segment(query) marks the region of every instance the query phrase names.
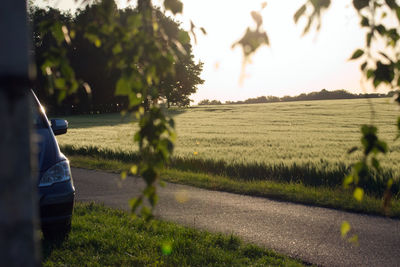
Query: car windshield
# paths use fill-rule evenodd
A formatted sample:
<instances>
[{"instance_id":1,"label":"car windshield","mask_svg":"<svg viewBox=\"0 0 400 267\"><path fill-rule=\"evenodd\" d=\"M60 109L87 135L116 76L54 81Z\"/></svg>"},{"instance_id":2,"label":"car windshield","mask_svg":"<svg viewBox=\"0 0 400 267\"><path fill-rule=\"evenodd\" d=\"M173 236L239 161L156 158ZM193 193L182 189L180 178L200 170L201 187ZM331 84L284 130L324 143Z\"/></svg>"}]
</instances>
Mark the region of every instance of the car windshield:
<instances>
[{"instance_id":1,"label":"car windshield","mask_svg":"<svg viewBox=\"0 0 400 267\"><path fill-rule=\"evenodd\" d=\"M35 101L34 100L31 106L31 111L33 122L33 126L38 129L47 127L46 120L40 105Z\"/></svg>"}]
</instances>

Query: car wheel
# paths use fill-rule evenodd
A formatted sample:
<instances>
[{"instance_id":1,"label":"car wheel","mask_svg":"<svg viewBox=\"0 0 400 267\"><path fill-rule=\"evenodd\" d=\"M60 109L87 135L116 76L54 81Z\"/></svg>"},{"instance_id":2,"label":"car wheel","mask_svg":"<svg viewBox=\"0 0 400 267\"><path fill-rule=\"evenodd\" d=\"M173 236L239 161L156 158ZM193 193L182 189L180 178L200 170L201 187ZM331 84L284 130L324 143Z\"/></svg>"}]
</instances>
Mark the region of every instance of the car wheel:
<instances>
[{"instance_id":1,"label":"car wheel","mask_svg":"<svg viewBox=\"0 0 400 267\"><path fill-rule=\"evenodd\" d=\"M71 230L71 222L66 222L66 223L48 226L44 227L42 230L43 236L45 240L53 241L57 240L62 241L67 239Z\"/></svg>"}]
</instances>

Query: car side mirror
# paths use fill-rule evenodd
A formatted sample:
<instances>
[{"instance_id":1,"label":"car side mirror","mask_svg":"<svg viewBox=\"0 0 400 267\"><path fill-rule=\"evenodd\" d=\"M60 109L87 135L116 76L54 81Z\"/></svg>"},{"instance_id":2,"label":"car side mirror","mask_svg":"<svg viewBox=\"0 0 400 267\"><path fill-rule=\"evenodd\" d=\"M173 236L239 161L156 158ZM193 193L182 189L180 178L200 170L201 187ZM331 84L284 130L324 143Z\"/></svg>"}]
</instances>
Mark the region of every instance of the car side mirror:
<instances>
[{"instance_id":1,"label":"car side mirror","mask_svg":"<svg viewBox=\"0 0 400 267\"><path fill-rule=\"evenodd\" d=\"M59 135L67 133L68 123L69 122L63 119L52 119L50 120L51 124L51 127L53 131L54 135Z\"/></svg>"}]
</instances>

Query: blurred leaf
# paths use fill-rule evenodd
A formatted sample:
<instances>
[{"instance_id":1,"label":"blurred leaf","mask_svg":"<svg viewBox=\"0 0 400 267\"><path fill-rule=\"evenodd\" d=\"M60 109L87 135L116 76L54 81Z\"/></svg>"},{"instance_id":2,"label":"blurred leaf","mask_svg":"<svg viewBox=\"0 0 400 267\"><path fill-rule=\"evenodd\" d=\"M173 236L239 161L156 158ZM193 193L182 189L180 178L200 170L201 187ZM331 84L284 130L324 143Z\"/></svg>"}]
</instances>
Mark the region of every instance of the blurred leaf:
<instances>
[{"instance_id":1,"label":"blurred leaf","mask_svg":"<svg viewBox=\"0 0 400 267\"><path fill-rule=\"evenodd\" d=\"M363 72L367 66L367 62L364 62L360 67L360 68Z\"/></svg>"},{"instance_id":2,"label":"blurred leaf","mask_svg":"<svg viewBox=\"0 0 400 267\"><path fill-rule=\"evenodd\" d=\"M375 30L378 31L379 34L384 35L386 33L386 29L382 24L378 24L380 25L375 26Z\"/></svg>"},{"instance_id":3,"label":"blurred leaf","mask_svg":"<svg viewBox=\"0 0 400 267\"><path fill-rule=\"evenodd\" d=\"M120 43L117 43L112 49L112 53L115 55L121 53L122 51L122 47Z\"/></svg>"},{"instance_id":4,"label":"blurred leaf","mask_svg":"<svg viewBox=\"0 0 400 267\"><path fill-rule=\"evenodd\" d=\"M65 79L61 78L56 78L54 81L54 83L56 87L56 88L61 89L65 89L66 85L66 83Z\"/></svg>"},{"instance_id":5,"label":"blurred leaf","mask_svg":"<svg viewBox=\"0 0 400 267\"><path fill-rule=\"evenodd\" d=\"M305 13L306 9L306 5L304 3L296 12L294 15L294 22L297 23L300 17Z\"/></svg>"},{"instance_id":6,"label":"blurred leaf","mask_svg":"<svg viewBox=\"0 0 400 267\"><path fill-rule=\"evenodd\" d=\"M396 2L395 0L385 0L385 3L392 9L397 9L399 7Z\"/></svg>"},{"instance_id":7,"label":"blurred leaf","mask_svg":"<svg viewBox=\"0 0 400 267\"><path fill-rule=\"evenodd\" d=\"M200 27L200 29L205 36L207 33L205 29L206 28Z\"/></svg>"},{"instance_id":8,"label":"blurred leaf","mask_svg":"<svg viewBox=\"0 0 400 267\"><path fill-rule=\"evenodd\" d=\"M183 5L181 1L177 0L164 0L164 6L166 10L170 10L174 15L178 13L181 13L183 9Z\"/></svg>"},{"instance_id":9,"label":"blurred leaf","mask_svg":"<svg viewBox=\"0 0 400 267\"><path fill-rule=\"evenodd\" d=\"M380 164L378 160L374 157L371 158L371 163L373 167L377 170L380 170Z\"/></svg>"},{"instance_id":10,"label":"blurred leaf","mask_svg":"<svg viewBox=\"0 0 400 267\"><path fill-rule=\"evenodd\" d=\"M121 173L121 179L124 180L127 178L127 173L128 172L124 171L122 172Z\"/></svg>"},{"instance_id":11,"label":"blurred leaf","mask_svg":"<svg viewBox=\"0 0 400 267\"><path fill-rule=\"evenodd\" d=\"M266 5L267 7L267 2L262 2L261 5L261 9L265 9Z\"/></svg>"},{"instance_id":12,"label":"blurred leaf","mask_svg":"<svg viewBox=\"0 0 400 267\"><path fill-rule=\"evenodd\" d=\"M357 49L353 54L350 59L351 60L357 59L357 58L361 57L364 53L364 51L360 49Z\"/></svg>"},{"instance_id":13,"label":"blurred leaf","mask_svg":"<svg viewBox=\"0 0 400 267\"><path fill-rule=\"evenodd\" d=\"M367 17L363 16L362 17L361 24L363 27L367 27L371 24L369 24L369 19Z\"/></svg>"},{"instance_id":14,"label":"blurred leaf","mask_svg":"<svg viewBox=\"0 0 400 267\"><path fill-rule=\"evenodd\" d=\"M348 188L349 185L352 184L354 179L353 180L353 175L349 175L345 177L343 181L343 186L344 188Z\"/></svg>"},{"instance_id":15,"label":"blurred leaf","mask_svg":"<svg viewBox=\"0 0 400 267\"><path fill-rule=\"evenodd\" d=\"M364 190L361 188L357 187L354 191L353 194L353 196L357 201L361 202L363 198L364 194Z\"/></svg>"},{"instance_id":16,"label":"blurred leaf","mask_svg":"<svg viewBox=\"0 0 400 267\"><path fill-rule=\"evenodd\" d=\"M396 10L396 14L399 21L400 21L400 8L399 6Z\"/></svg>"},{"instance_id":17,"label":"blurred leaf","mask_svg":"<svg viewBox=\"0 0 400 267\"><path fill-rule=\"evenodd\" d=\"M129 95L130 91L131 93L131 88L129 79L125 76L123 76L117 81L115 95L124 96Z\"/></svg>"},{"instance_id":18,"label":"blurred leaf","mask_svg":"<svg viewBox=\"0 0 400 267\"><path fill-rule=\"evenodd\" d=\"M136 175L138 170L138 166L137 165L133 165L132 167L131 165L130 172L134 175Z\"/></svg>"},{"instance_id":19,"label":"blurred leaf","mask_svg":"<svg viewBox=\"0 0 400 267\"><path fill-rule=\"evenodd\" d=\"M100 47L101 46L101 42L99 38L96 34L86 32L84 35L85 38L87 39L97 47Z\"/></svg>"},{"instance_id":20,"label":"blurred leaf","mask_svg":"<svg viewBox=\"0 0 400 267\"><path fill-rule=\"evenodd\" d=\"M372 36L373 38L373 33L371 32L370 31L367 35L366 39L366 43L367 47L370 47L371 46Z\"/></svg>"},{"instance_id":21,"label":"blurred leaf","mask_svg":"<svg viewBox=\"0 0 400 267\"><path fill-rule=\"evenodd\" d=\"M369 6L369 0L353 0L353 6L358 10L360 10L364 8Z\"/></svg>"},{"instance_id":22,"label":"blurred leaf","mask_svg":"<svg viewBox=\"0 0 400 267\"><path fill-rule=\"evenodd\" d=\"M346 237L346 236L351 229L351 228L350 224L346 221L343 221L341 227L341 234L342 238Z\"/></svg>"},{"instance_id":23,"label":"blurred leaf","mask_svg":"<svg viewBox=\"0 0 400 267\"><path fill-rule=\"evenodd\" d=\"M185 31L181 30L182 31L179 31L178 39L183 45L186 44L190 43L190 38L189 34Z\"/></svg>"},{"instance_id":24,"label":"blurred leaf","mask_svg":"<svg viewBox=\"0 0 400 267\"><path fill-rule=\"evenodd\" d=\"M171 254L172 252L172 246L170 242L164 242L161 246L161 248L162 254L167 256Z\"/></svg>"},{"instance_id":25,"label":"blurred leaf","mask_svg":"<svg viewBox=\"0 0 400 267\"><path fill-rule=\"evenodd\" d=\"M133 212L137 210L136 209L142 204L142 198L135 198L131 199L129 203L131 207L131 211Z\"/></svg>"},{"instance_id":26,"label":"blurred leaf","mask_svg":"<svg viewBox=\"0 0 400 267\"><path fill-rule=\"evenodd\" d=\"M70 32L70 36L73 40L75 38L76 34L77 33L73 30L71 30Z\"/></svg>"},{"instance_id":27,"label":"blurred leaf","mask_svg":"<svg viewBox=\"0 0 400 267\"><path fill-rule=\"evenodd\" d=\"M59 22L56 22L52 25L51 30L52 34L54 38L55 38L58 45L60 45L64 40L64 34L62 29L63 25Z\"/></svg>"},{"instance_id":28,"label":"blurred leaf","mask_svg":"<svg viewBox=\"0 0 400 267\"><path fill-rule=\"evenodd\" d=\"M257 24L257 28L258 28L262 25L263 21L262 17L259 12L253 11L252 10L251 15L253 19L256 23Z\"/></svg>"},{"instance_id":29,"label":"blurred leaf","mask_svg":"<svg viewBox=\"0 0 400 267\"><path fill-rule=\"evenodd\" d=\"M348 239L349 242L354 244L354 245L358 246L358 235L353 235L352 237Z\"/></svg>"},{"instance_id":30,"label":"blurred leaf","mask_svg":"<svg viewBox=\"0 0 400 267\"><path fill-rule=\"evenodd\" d=\"M348 150L347 153L347 154L351 154L359 149L357 146L354 146Z\"/></svg>"}]
</instances>

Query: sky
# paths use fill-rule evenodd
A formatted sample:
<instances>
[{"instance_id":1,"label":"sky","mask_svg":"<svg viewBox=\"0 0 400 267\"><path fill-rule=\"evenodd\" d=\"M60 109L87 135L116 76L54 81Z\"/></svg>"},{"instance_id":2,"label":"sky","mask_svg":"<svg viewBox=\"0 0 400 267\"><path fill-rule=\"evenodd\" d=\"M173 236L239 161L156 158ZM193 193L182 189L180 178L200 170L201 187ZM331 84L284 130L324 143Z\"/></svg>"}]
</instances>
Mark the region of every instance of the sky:
<instances>
[{"instance_id":1,"label":"sky","mask_svg":"<svg viewBox=\"0 0 400 267\"><path fill-rule=\"evenodd\" d=\"M354 93L372 92L371 86L361 82L362 75L359 69L360 62L348 60L355 49L364 47L364 33L359 26L359 19L356 12L352 6L351 0L332 1L331 6L322 18L322 28L318 33L314 30L302 37L302 31L306 22L304 17L297 26L293 20L293 15L305 0L203 0L183 0L184 7L183 15L179 15L175 18L182 22L182 27L189 29L191 19L197 27L205 27L207 35L197 34L197 44L193 41L195 59L204 63L204 68L201 77L206 81L191 98L196 103L204 99L214 99L222 101L236 101L254 97L272 95L276 96L293 95L326 89L328 90L345 89ZM270 38L271 46L261 48L252 58L252 63L245 66L245 78L241 84L240 79L243 59L241 48L231 49L232 44L239 40L248 26L255 26L250 14L252 10L260 10L262 2L267 2L266 8L261 12L264 22L263 26ZM72 0L60 0L49 2L59 8L66 10L74 10L77 4ZM116 0L120 7L126 7L126 0ZM129 3L134 4L135 0Z\"/></svg>"}]
</instances>

